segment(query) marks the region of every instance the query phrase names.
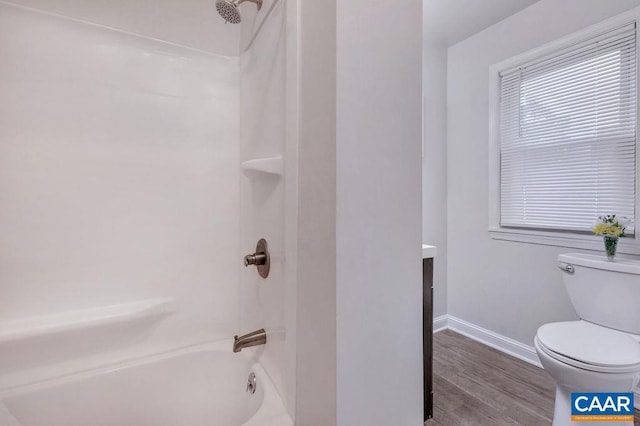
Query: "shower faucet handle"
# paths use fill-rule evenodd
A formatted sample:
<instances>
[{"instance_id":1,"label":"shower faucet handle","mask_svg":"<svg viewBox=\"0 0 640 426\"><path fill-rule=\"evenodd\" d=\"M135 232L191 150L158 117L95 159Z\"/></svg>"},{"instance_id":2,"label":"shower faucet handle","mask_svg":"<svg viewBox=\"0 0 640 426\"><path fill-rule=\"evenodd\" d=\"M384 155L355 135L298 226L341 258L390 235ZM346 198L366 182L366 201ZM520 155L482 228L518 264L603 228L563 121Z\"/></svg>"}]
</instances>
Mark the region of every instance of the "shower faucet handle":
<instances>
[{"instance_id":1,"label":"shower faucet handle","mask_svg":"<svg viewBox=\"0 0 640 426\"><path fill-rule=\"evenodd\" d=\"M257 242L255 253L244 256L244 263L245 267L252 265L256 265L259 274L262 278L266 278L269 274L270 266L270 255L268 249L268 245L265 239L261 239Z\"/></svg>"},{"instance_id":2,"label":"shower faucet handle","mask_svg":"<svg viewBox=\"0 0 640 426\"><path fill-rule=\"evenodd\" d=\"M266 261L266 255L263 253L253 253L255 254L250 254L245 256L244 259L244 263L245 267L247 267L251 265L264 265Z\"/></svg>"}]
</instances>

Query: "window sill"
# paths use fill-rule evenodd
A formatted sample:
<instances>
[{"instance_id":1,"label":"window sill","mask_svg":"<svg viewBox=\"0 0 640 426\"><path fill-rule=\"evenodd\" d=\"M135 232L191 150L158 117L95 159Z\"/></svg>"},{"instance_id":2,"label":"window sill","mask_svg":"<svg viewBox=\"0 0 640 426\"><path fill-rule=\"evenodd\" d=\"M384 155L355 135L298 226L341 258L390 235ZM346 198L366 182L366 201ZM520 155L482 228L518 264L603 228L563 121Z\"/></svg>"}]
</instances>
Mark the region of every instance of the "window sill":
<instances>
[{"instance_id":1,"label":"window sill","mask_svg":"<svg viewBox=\"0 0 640 426\"><path fill-rule=\"evenodd\" d=\"M599 251L602 252L604 248L602 237L598 236L560 233L549 231L536 231L490 227L489 232L491 238L497 240L517 242L531 244L544 245L578 249ZM620 238L617 252L623 254L640 255L640 243L637 238L631 237Z\"/></svg>"}]
</instances>

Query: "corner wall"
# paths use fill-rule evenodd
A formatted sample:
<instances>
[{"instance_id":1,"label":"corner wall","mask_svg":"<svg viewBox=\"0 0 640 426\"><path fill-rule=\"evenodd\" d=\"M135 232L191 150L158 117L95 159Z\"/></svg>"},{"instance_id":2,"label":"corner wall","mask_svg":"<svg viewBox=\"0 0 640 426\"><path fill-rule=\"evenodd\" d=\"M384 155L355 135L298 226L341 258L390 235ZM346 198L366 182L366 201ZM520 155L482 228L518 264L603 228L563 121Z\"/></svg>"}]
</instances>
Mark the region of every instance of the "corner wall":
<instances>
[{"instance_id":1,"label":"corner wall","mask_svg":"<svg viewBox=\"0 0 640 426\"><path fill-rule=\"evenodd\" d=\"M331 426L336 424L336 72L336 0L310 1L290 0L288 28L299 24L295 46L290 46L289 52L295 52L298 88L297 106L298 116L298 180L297 279L297 308L296 341L297 345L296 376L296 424L302 426Z\"/></svg>"},{"instance_id":2,"label":"corner wall","mask_svg":"<svg viewBox=\"0 0 640 426\"><path fill-rule=\"evenodd\" d=\"M489 66L496 63L596 23L640 4L639 0L620 0L612 3L599 0L544 0L451 47L448 52L447 95L448 108L447 129L448 268L448 314L531 346L538 326L548 322L570 320L576 317L557 269L556 258L559 253L578 250L556 247L492 240L488 232L488 134L489 112Z\"/></svg>"},{"instance_id":3,"label":"corner wall","mask_svg":"<svg viewBox=\"0 0 640 426\"><path fill-rule=\"evenodd\" d=\"M422 290L421 267L421 101L422 87L421 36L421 0L413 0L400 4L388 0L371 5L368 1L297 2L300 24L299 147L298 278L296 423L302 426L401 425L422 425Z\"/></svg>"},{"instance_id":4,"label":"corner wall","mask_svg":"<svg viewBox=\"0 0 640 426\"><path fill-rule=\"evenodd\" d=\"M447 111L447 48L433 43L426 37L423 41L423 138L422 183L423 192L422 207L423 216L422 229L422 241L426 244L437 246L437 255L434 261L434 318L447 313L447 229L446 225L447 217L447 139L446 129Z\"/></svg>"},{"instance_id":5,"label":"corner wall","mask_svg":"<svg viewBox=\"0 0 640 426\"><path fill-rule=\"evenodd\" d=\"M337 215L336 219L337 283L337 417L339 425L402 426L422 425L422 310L421 237L422 33L422 0L391 1L339 0L337 11Z\"/></svg>"}]
</instances>

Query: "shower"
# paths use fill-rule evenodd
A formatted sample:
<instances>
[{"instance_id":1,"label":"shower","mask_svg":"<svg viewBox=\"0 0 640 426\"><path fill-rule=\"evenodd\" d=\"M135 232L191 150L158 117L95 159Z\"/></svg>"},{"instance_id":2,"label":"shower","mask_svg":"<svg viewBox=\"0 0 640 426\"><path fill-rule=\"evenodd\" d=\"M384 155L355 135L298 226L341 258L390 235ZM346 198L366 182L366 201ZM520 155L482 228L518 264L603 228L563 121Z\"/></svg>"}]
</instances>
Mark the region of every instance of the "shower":
<instances>
[{"instance_id":1,"label":"shower","mask_svg":"<svg viewBox=\"0 0 640 426\"><path fill-rule=\"evenodd\" d=\"M293 137L295 121L286 121L288 92L293 99L297 82L286 74L295 38L287 29L287 1L239 0L192 2L182 13L174 13L183 0L158 0L154 5L131 1L118 15L110 2L93 2L90 12L67 0L44 1L33 7L32 0L0 0L0 53L7 63L0 67L2 126L0 133L0 327L0 426L75 426L95 424L168 426L265 425L292 426L296 394L295 271L297 244L297 175L284 173L297 167L297 138ZM241 258L248 253L250 268L244 269ZM255 244L262 237L269 241L270 261L265 243ZM216 2L223 21L212 16ZM220 24L226 21L240 24L231 27Z\"/></svg>"},{"instance_id":2,"label":"shower","mask_svg":"<svg viewBox=\"0 0 640 426\"><path fill-rule=\"evenodd\" d=\"M239 9L239 5L244 2L251 2L256 4L259 11L261 9L263 0L216 0L216 8L218 12L225 21L225 23L239 24L241 21L241 15Z\"/></svg>"}]
</instances>

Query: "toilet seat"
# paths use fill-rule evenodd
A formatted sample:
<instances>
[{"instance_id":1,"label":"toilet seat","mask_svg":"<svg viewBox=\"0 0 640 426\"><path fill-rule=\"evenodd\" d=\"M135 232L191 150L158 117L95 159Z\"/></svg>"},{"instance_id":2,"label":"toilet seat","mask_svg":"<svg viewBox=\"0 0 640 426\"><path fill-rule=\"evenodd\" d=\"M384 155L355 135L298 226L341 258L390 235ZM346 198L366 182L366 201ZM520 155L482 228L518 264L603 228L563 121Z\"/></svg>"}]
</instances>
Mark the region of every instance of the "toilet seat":
<instances>
[{"instance_id":1,"label":"toilet seat","mask_svg":"<svg viewBox=\"0 0 640 426\"><path fill-rule=\"evenodd\" d=\"M609 373L628 373L640 370L640 342L631 335L584 321L572 321L546 324L539 328L536 338L539 347L547 355L563 363L582 369L596 372Z\"/></svg>"}]
</instances>

